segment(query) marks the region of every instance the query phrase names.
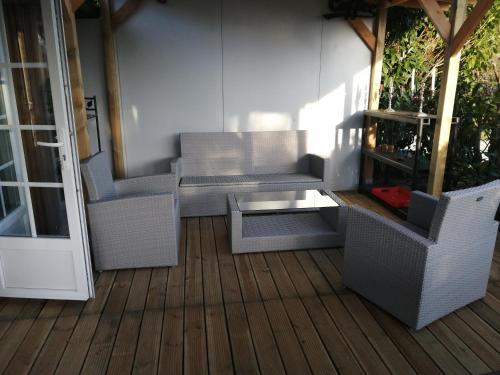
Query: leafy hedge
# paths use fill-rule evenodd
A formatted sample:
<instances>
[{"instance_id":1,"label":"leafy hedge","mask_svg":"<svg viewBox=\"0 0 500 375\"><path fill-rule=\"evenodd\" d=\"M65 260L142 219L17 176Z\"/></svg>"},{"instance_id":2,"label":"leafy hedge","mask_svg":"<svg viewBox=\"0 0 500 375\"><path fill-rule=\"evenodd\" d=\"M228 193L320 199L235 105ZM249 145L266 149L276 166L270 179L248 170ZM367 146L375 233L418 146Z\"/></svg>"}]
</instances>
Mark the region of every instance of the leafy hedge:
<instances>
[{"instance_id":1,"label":"leafy hedge","mask_svg":"<svg viewBox=\"0 0 500 375\"><path fill-rule=\"evenodd\" d=\"M466 44L462 52L454 115L461 119L453 154L449 156L446 170L445 187L448 190L477 185L500 177L500 2L496 1L472 37ZM415 69L417 89L420 82L424 81L427 87L424 111L428 113L436 113L443 65L444 45L432 24L421 10L412 10L405 8L391 8L389 12L387 30L382 80L384 87L381 98L381 108L387 107L388 87L390 77L394 79L395 91L392 108L417 111L419 101L409 93L412 70ZM384 144L389 139L399 147L409 147L413 142L414 134L403 132L389 134L390 127L381 127L377 141ZM429 160L432 142L432 131L427 130L423 136L423 156ZM436 91L433 97L430 92L431 72L433 67L437 67Z\"/></svg>"}]
</instances>

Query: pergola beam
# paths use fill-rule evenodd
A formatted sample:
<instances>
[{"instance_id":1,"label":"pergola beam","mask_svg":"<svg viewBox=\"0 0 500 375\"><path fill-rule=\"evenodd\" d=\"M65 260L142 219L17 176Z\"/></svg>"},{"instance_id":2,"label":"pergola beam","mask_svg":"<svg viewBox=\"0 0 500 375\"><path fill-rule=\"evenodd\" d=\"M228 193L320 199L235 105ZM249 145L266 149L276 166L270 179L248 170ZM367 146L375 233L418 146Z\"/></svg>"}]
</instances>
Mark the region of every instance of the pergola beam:
<instances>
[{"instance_id":1,"label":"pergola beam","mask_svg":"<svg viewBox=\"0 0 500 375\"><path fill-rule=\"evenodd\" d=\"M448 42L445 52L445 63L442 75L436 125L434 131L433 148L430 165L428 185L427 189L430 194L437 196L442 192L451 126L459 71L460 57L460 51L454 54L452 52L452 44ZM452 13L451 15L452 23L450 32L452 36L456 35L464 22L466 17L466 12L467 0L455 0L452 6Z\"/></svg>"},{"instance_id":2,"label":"pergola beam","mask_svg":"<svg viewBox=\"0 0 500 375\"><path fill-rule=\"evenodd\" d=\"M70 83L76 134L79 158L84 159L91 155L91 145L87 127L87 120L83 82L81 67L78 41L76 27L76 22L72 6L71 0L65 0L63 4L63 20L66 43L66 49Z\"/></svg>"},{"instance_id":3,"label":"pergola beam","mask_svg":"<svg viewBox=\"0 0 500 375\"><path fill-rule=\"evenodd\" d=\"M374 52L372 54L371 74L370 81L369 93L368 110L379 109L380 93L380 87L382 75L383 57L384 52L387 16L387 1L383 0L379 2L376 20L375 21L374 30L376 41ZM377 122L368 116L365 121L368 121L366 128L364 143L364 147L372 149L376 148ZM363 178L366 183L371 183L373 179L373 159L366 157L364 158Z\"/></svg>"},{"instance_id":4,"label":"pergola beam","mask_svg":"<svg viewBox=\"0 0 500 375\"><path fill-rule=\"evenodd\" d=\"M369 49L373 52L375 52L375 48L377 43L376 38L366 25L361 18L356 18L352 19L347 20L351 26L357 34L362 40Z\"/></svg>"},{"instance_id":5,"label":"pergola beam","mask_svg":"<svg viewBox=\"0 0 500 375\"><path fill-rule=\"evenodd\" d=\"M418 2L436 28L438 32L445 41L449 41L450 37L451 26L449 21L438 2L435 0L418 0Z\"/></svg>"},{"instance_id":6,"label":"pergola beam","mask_svg":"<svg viewBox=\"0 0 500 375\"><path fill-rule=\"evenodd\" d=\"M453 55L463 48L468 39L482 20L484 16L494 3L494 0L479 0L478 2L469 15L454 37L451 45L450 50L451 55Z\"/></svg>"},{"instance_id":7,"label":"pergola beam","mask_svg":"<svg viewBox=\"0 0 500 375\"><path fill-rule=\"evenodd\" d=\"M111 11L109 0L101 0L101 22L103 41L105 70L106 80L106 89L108 101L108 107L112 140L112 153L115 178L121 178L125 176L125 167L123 149L123 144L121 120L120 99L120 94L116 54L112 28Z\"/></svg>"}]
</instances>

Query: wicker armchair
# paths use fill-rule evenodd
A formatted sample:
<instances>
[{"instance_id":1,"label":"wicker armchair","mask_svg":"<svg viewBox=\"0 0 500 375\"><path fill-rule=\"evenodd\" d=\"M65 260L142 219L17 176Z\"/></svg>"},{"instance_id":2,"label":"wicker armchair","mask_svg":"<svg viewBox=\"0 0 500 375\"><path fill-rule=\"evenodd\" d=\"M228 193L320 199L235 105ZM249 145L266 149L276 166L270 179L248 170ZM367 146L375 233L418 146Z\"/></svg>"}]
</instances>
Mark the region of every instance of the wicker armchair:
<instances>
[{"instance_id":1,"label":"wicker armchair","mask_svg":"<svg viewBox=\"0 0 500 375\"><path fill-rule=\"evenodd\" d=\"M99 153L81 163L81 170L89 197L88 211L95 267L98 271L113 269L151 267L177 265L180 239L180 207L177 196L177 182L174 174L140 177L113 181L110 169L104 153Z\"/></svg>"},{"instance_id":2,"label":"wicker armchair","mask_svg":"<svg viewBox=\"0 0 500 375\"><path fill-rule=\"evenodd\" d=\"M420 192L412 192L407 221L401 225L355 205L349 208L343 271L343 284L366 298L417 330L465 305L485 296L499 223L493 219L500 202L500 179L478 187L445 193L438 199Z\"/></svg>"}]
</instances>

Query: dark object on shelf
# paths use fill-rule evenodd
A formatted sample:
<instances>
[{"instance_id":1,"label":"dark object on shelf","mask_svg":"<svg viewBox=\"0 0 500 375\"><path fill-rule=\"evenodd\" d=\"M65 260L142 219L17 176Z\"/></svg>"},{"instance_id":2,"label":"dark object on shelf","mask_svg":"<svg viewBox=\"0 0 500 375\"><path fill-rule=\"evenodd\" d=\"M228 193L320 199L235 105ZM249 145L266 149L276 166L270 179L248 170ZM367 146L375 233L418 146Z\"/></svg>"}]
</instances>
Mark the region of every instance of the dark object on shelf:
<instances>
[{"instance_id":1,"label":"dark object on shelf","mask_svg":"<svg viewBox=\"0 0 500 375\"><path fill-rule=\"evenodd\" d=\"M371 3L365 0L329 0L328 4L331 11L332 12L324 15L323 16L326 20L339 17L347 19L353 19L357 17L374 17L376 13L376 4Z\"/></svg>"},{"instance_id":2,"label":"dark object on shelf","mask_svg":"<svg viewBox=\"0 0 500 375\"><path fill-rule=\"evenodd\" d=\"M98 152L102 151L100 135L99 122L98 112L97 105L96 97L95 95L92 97L86 97L85 99L87 116L87 120L95 119L96 124L96 128L98 147Z\"/></svg>"},{"instance_id":3,"label":"dark object on shelf","mask_svg":"<svg viewBox=\"0 0 500 375\"><path fill-rule=\"evenodd\" d=\"M410 191L402 187L396 186L394 187L379 187L371 189L371 193L378 198L382 200L388 204L392 207L397 208L408 208L410 199Z\"/></svg>"}]
</instances>

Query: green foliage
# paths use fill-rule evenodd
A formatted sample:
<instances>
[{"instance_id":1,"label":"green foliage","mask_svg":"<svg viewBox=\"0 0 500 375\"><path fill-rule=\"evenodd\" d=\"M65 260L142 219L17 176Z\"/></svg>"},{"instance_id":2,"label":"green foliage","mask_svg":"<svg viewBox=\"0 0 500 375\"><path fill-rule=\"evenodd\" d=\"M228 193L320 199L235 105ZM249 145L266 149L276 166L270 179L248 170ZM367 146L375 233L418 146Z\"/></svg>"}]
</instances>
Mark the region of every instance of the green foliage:
<instances>
[{"instance_id":1,"label":"green foliage","mask_svg":"<svg viewBox=\"0 0 500 375\"><path fill-rule=\"evenodd\" d=\"M452 189L477 185L500 177L500 81L499 77L500 45L500 1L496 1L463 49L454 112L454 116L461 118L453 154L449 155L446 174L446 189ZM416 111L418 107L418 99L410 94L411 71L415 68L417 89L421 82L425 82L427 88L424 111L428 113L436 113L439 94L439 88L444 59L444 43L423 11L403 8L392 8L389 13L384 60L382 82L385 88L381 97L381 108L387 107L388 85L391 77L394 81L395 89L393 104L394 109ZM391 132L388 127L379 132L378 142L386 143L389 139L399 147L406 147L412 144L414 132ZM432 145L432 132L428 129L423 136L423 157L429 159ZM434 66L438 72L435 96L430 94L431 72Z\"/></svg>"}]
</instances>

